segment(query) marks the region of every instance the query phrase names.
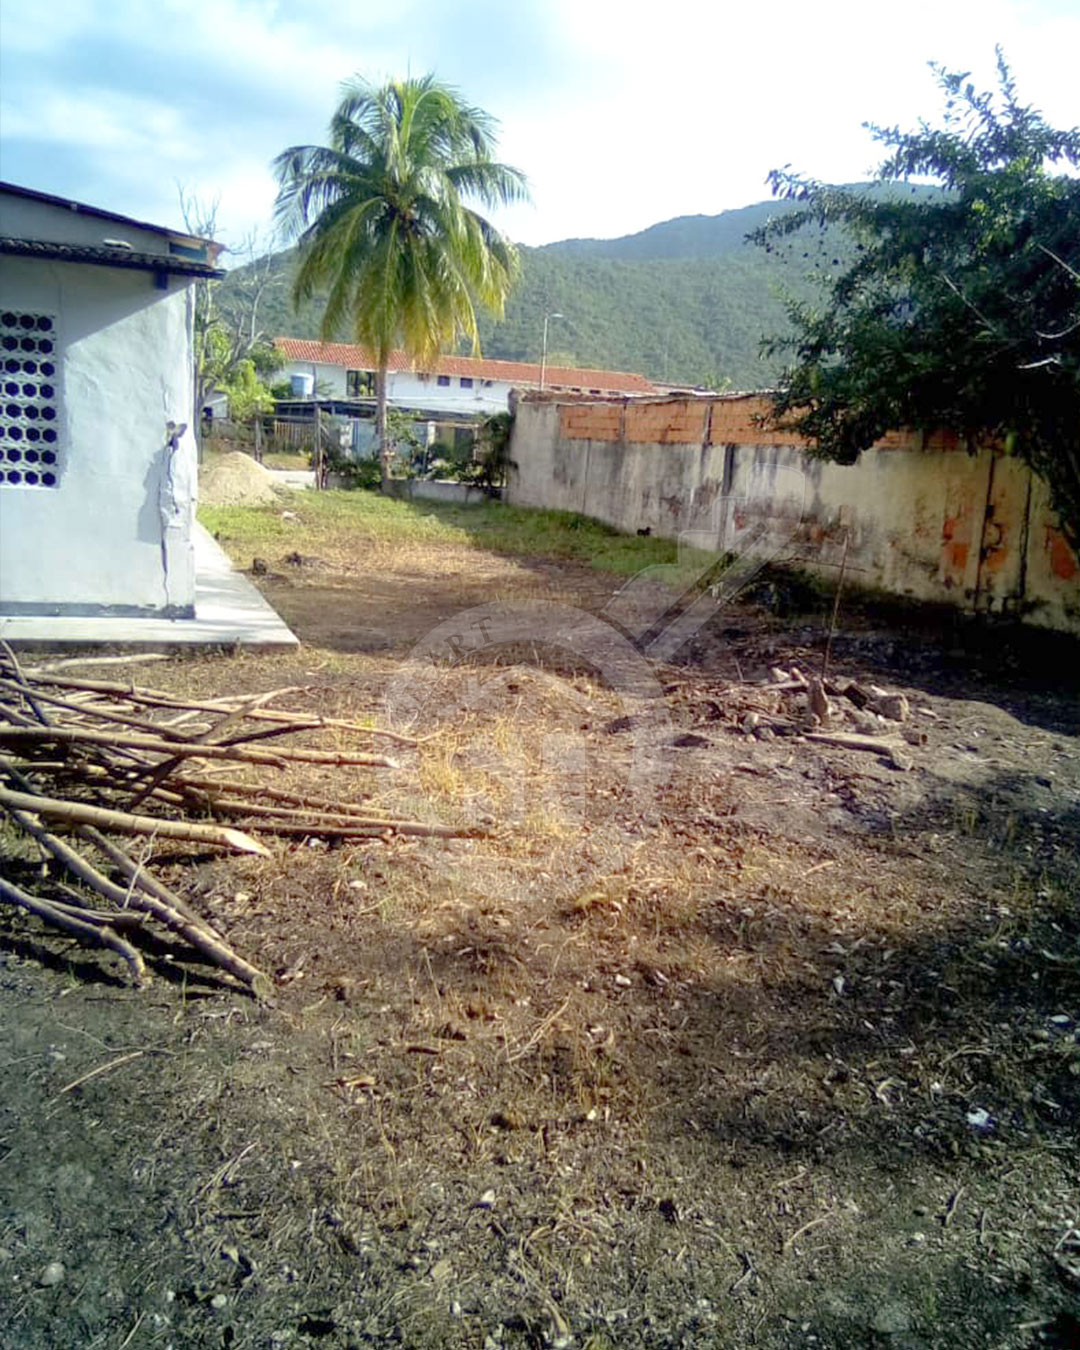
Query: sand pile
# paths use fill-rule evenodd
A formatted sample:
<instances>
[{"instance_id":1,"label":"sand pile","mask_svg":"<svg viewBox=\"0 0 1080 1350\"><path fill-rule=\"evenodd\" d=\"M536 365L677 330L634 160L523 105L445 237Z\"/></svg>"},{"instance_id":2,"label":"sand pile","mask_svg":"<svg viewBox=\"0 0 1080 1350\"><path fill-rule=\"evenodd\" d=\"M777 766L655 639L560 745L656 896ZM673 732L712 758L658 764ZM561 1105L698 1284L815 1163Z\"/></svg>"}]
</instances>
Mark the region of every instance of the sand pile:
<instances>
[{"instance_id":1,"label":"sand pile","mask_svg":"<svg viewBox=\"0 0 1080 1350\"><path fill-rule=\"evenodd\" d=\"M232 451L204 466L199 479L199 499L202 504L213 506L251 506L272 505L278 500L274 480L270 472L242 451Z\"/></svg>"}]
</instances>

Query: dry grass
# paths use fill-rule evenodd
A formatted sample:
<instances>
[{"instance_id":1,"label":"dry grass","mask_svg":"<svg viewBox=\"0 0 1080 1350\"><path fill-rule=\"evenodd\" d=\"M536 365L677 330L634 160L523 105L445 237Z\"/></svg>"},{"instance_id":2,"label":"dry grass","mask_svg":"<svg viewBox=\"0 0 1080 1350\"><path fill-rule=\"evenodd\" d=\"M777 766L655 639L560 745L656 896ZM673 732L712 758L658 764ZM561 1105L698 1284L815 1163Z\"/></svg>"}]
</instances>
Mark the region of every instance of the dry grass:
<instances>
[{"instance_id":1,"label":"dry grass","mask_svg":"<svg viewBox=\"0 0 1080 1350\"><path fill-rule=\"evenodd\" d=\"M161 1019L183 1043L152 1081L142 1061L125 1067L128 1100L95 1086L94 1111L118 1117L153 1092L155 1124L127 1126L146 1159L190 1158L169 1174L192 1301L178 1325L194 1344L220 1343L222 1322L204 1310L210 1291L227 1288L238 1338L282 1329L332 1345L656 1347L876 1344L882 1306L899 1306L911 1345L1031 1347L1030 1321L1052 1328L1072 1297L1050 1264L1079 1185L1075 1131L1080 1085L1077 849L1068 793L1080 791L1080 739L961 707L922 688L938 719L915 772L903 776L830 748L753 740L737 728L760 699L705 666L658 670L674 734L704 730L704 747L657 750L662 766L646 793L631 792L633 732L618 727L628 705L591 673L509 650L483 664L436 672L414 729L426 738L395 773L290 766L281 786L487 828L479 840L400 840L334 848L279 844L269 860L176 857L167 878L220 924L236 946L278 976L278 1007L267 1013L211 996L200 972L188 972L183 1012L167 997ZM322 714L385 721L384 689L401 671L394 651L322 649L285 656L179 661L154 669L154 682L195 695L299 683ZM1020 775L1035 746L1043 769L1062 744L1055 796L1029 798L994 784L942 787L934 766L976 719L988 754ZM430 568L432 586L468 554L469 572L501 577L509 595L533 595L540 565L427 534L404 544L383 540L392 569ZM746 671L805 655L789 637L751 620L734 653ZM329 580L357 600L355 546L341 533L312 549L333 562ZM611 590L570 569L554 577L561 593L600 609ZM994 1122L982 1131L967 1120L979 1108Z\"/></svg>"}]
</instances>

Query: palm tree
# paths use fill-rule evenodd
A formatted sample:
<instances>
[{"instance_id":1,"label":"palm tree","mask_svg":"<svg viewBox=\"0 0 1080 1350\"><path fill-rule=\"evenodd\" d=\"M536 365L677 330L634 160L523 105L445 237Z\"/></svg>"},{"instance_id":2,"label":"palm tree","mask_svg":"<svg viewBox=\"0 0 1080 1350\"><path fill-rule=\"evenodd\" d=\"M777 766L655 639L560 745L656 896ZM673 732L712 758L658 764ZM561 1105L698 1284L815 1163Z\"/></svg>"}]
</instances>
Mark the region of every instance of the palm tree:
<instances>
[{"instance_id":1,"label":"palm tree","mask_svg":"<svg viewBox=\"0 0 1080 1350\"><path fill-rule=\"evenodd\" d=\"M479 351L474 302L499 316L519 269L516 247L467 201L489 208L527 198L525 178L518 170L493 160L496 124L488 114L465 103L458 92L429 75L376 85L358 77L346 82L329 128L329 146L292 146L273 161L278 181L277 217L290 236L299 238L300 262L292 293L297 306L318 291L328 292L321 328L324 341L347 330L372 352L376 366L376 433L384 490L388 489L391 453L386 434L387 369L391 352L402 348L417 365L427 364L465 337Z\"/></svg>"}]
</instances>

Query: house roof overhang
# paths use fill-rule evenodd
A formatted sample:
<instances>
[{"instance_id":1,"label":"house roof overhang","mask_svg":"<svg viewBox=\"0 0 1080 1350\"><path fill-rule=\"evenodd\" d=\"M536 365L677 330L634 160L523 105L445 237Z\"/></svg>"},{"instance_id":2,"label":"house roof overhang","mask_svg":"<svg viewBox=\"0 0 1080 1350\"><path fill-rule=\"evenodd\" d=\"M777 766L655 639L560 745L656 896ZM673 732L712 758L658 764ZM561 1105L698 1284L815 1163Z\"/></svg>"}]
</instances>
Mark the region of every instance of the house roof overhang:
<instances>
[{"instance_id":1,"label":"house roof overhang","mask_svg":"<svg viewBox=\"0 0 1080 1350\"><path fill-rule=\"evenodd\" d=\"M192 250L208 254L211 262L215 260L222 246L211 240L192 235L189 231L172 229L67 198L5 181L0 181L0 194L21 198L61 208L66 211L153 233L168 238L170 242L187 253Z\"/></svg>"},{"instance_id":2,"label":"house roof overhang","mask_svg":"<svg viewBox=\"0 0 1080 1350\"><path fill-rule=\"evenodd\" d=\"M94 265L122 269L147 271L152 273L210 279L222 278L226 273L212 264L176 255L138 252L125 248L96 245L70 244L43 240L0 237L0 254Z\"/></svg>"}]
</instances>

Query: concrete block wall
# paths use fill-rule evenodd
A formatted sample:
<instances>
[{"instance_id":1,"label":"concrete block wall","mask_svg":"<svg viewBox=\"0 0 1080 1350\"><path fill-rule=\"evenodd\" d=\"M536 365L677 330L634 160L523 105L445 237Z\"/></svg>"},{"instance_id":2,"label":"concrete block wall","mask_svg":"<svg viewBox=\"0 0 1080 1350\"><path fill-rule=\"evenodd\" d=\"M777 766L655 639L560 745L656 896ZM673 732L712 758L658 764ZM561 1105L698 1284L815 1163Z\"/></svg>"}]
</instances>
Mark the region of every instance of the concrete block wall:
<instances>
[{"instance_id":1,"label":"concrete block wall","mask_svg":"<svg viewBox=\"0 0 1080 1350\"><path fill-rule=\"evenodd\" d=\"M832 573L847 546L851 580L903 596L992 612L1015 612L1030 622L1080 634L1080 563L1065 541L1049 504L1049 490L1019 461L986 448L969 455L952 433L889 432L852 467L810 459L797 436L761 424L769 404L760 396L557 403L548 397L520 401L510 454L516 464L506 496L514 504L580 512L629 533L643 529L670 539L693 534L693 543L727 553L758 549L782 561Z\"/></svg>"}]
</instances>

